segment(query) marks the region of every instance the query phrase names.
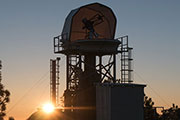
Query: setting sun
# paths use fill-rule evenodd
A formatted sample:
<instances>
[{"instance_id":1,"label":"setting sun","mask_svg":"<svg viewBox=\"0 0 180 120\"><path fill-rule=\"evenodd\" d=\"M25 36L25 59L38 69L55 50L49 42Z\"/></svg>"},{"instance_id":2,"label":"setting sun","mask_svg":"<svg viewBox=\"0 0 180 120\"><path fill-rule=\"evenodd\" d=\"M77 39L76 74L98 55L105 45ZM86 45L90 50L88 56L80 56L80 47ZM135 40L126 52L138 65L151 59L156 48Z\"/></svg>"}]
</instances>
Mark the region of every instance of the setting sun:
<instances>
[{"instance_id":1,"label":"setting sun","mask_svg":"<svg viewBox=\"0 0 180 120\"><path fill-rule=\"evenodd\" d=\"M53 104L49 103L45 104L43 106L43 111L47 113L50 113L54 111L54 107Z\"/></svg>"}]
</instances>

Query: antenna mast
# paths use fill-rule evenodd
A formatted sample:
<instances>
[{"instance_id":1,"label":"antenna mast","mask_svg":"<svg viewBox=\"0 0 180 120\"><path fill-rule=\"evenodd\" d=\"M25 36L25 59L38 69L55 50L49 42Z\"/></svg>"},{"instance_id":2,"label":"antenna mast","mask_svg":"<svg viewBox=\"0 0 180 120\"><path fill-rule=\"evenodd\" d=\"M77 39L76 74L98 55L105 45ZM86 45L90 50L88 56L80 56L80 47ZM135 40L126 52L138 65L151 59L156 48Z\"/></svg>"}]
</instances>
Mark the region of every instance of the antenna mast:
<instances>
[{"instance_id":1,"label":"antenna mast","mask_svg":"<svg viewBox=\"0 0 180 120\"><path fill-rule=\"evenodd\" d=\"M54 60L55 59L51 59L50 62L50 94L51 102L52 102L54 106L58 106L59 102L59 63L60 59L58 56L58 58Z\"/></svg>"}]
</instances>

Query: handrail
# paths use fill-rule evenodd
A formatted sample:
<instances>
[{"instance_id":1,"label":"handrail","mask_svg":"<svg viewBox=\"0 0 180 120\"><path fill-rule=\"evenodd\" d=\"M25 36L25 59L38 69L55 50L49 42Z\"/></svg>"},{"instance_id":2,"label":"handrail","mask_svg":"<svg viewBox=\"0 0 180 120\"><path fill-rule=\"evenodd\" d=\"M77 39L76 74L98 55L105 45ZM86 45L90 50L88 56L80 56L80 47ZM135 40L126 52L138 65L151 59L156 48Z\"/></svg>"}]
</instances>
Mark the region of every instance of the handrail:
<instances>
[{"instance_id":1,"label":"handrail","mask_svg":"<svg viewBox=\"0 0 180 120\"><path fill-rule=\"evenodd\" d=\"M54 37L54 53L58 53L63 50L62 46L62 42L61 35Z\"/></svg>"}]
</instances>

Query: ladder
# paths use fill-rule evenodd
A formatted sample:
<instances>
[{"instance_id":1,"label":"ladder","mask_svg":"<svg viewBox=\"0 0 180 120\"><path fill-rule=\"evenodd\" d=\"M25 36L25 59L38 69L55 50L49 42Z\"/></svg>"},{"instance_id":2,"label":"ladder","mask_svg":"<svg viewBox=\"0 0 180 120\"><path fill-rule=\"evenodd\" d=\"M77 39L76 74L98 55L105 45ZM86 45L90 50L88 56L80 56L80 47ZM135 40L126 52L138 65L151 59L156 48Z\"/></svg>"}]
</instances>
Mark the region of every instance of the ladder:
<instances>
[{"instance_id":1,"label":"ladder","mask_svg":"<svg viewBox=\"0 0 180 120\"><path fill-rule=\"evenodd\" d=\"M120 37L121 45L120 43L121 58L121 83L129 83L133 82L132 75L133 70L132 67L132 59L133 61L132 56L132 49L134 48L130 48L128 45L128 36L122 36L124 37Z\"/></svg>"}]
</instances>

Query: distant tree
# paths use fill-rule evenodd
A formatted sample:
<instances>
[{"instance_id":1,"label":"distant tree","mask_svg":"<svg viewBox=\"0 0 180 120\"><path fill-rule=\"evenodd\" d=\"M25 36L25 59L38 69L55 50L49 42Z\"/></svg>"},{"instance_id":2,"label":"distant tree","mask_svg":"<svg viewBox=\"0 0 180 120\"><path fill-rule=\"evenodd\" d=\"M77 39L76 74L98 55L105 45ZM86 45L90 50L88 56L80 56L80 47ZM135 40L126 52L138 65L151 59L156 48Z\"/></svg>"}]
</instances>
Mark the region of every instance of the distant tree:
<instances>
[{"instance_id":1,"label":"distant tree","mask_svg":"<svg viewBox=\"0 0 180 120\"><path fill-rule=\"evenodd\" d=\"M180 108L178 108L177 111L177 116L179 120L180 120Z\"/></svg>"},{"instance_id":2,"label":"distant tree","mask_svg":"<svg viewBox=\"0 0 180 120\"><path fill-rule=\"evenodd\" d=\"M156 110L157 107L154 107L154 103L151 98L150 98L146 96L145 95L144 102L144 120L180 120L180 108L178 108L178 106L174 104L171 105L173 106L167 109L163 109L161 112L163 113L159 115Z\"/></svg>"},{"instance_id":3,"label":"distant tree","mask_svg":"<svg viewBox=\"0 0 180 120\"><path fill-rule=\"evenodd\" d=\"M154 103L151 98L149 98L146 96L145 95L144 102L144 120L158 120L159 116L159 115L156 110L153 106L154 106Z\"/></svg>"},{"instance_id":4,"label":"distant tree","mask_svg":"<svg viewBox=\"0 0 180 120\"><path fill-rule=\"evenodd\" d=\"M12 117L9 117L9 120L16 120Z\"/></svg>"},{"instance_id":5,"label":"distant tree","mask_svg":"<svg viewBox=\"0 0 180 120\"><path fill-rule=\"evenodd\" d=\"M6 108L6 104L10 101L9 96L10 98L10 92L8 90L4 89L4 87L2 83L0 83L0 118L2 118L7 114L5 112Z\"/></svg>"},{"instance_id":6,"label":"distant tree","mask_svg":"<svg viewBox=\"0 0 180 120\"><path fill-rule=\"evenodd\" d=\"M0 80L0 120L3 120L3 117L7 114L5 113L6 109L6 105L10 100L9 96L10 98L10 92L4 88L3 84L1 82L1 78ZM1 60L0 62L0 74L1 72L1 67L2 69Z\"/></svg>"},{"instance_id":7,"label":"distant tree","mask_svg":"<svg viewBox=\"0 0 180 120\"><path fill-rule=\"evenodd\" d=\"M168 109L162 110L162 114L160 118L160 120L180 120L180 108L178 108L178 106L174 104L171 105L173 106Z\"/></svg>"}]
</instances>

